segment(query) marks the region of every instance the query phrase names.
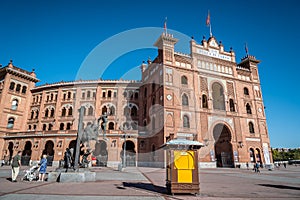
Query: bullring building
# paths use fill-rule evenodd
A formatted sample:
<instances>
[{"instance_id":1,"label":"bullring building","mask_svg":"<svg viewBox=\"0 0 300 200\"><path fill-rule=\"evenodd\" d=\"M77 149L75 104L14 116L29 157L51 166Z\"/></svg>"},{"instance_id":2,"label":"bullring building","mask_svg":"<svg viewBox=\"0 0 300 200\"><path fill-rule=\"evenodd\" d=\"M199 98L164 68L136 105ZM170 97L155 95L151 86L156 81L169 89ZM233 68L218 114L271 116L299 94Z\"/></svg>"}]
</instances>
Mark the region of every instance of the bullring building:
<instances>
[{"instance_id":1,"label":"bullring building","mask_svg":"<svg viewBox=\"0 0 300 200\"><path fill-rule=\"evenodd\" d=\"M48 154L48 164L58 166L66 148L75 149L78 129L79 108L84 107L83 128L96 121L102 114L107 114L107 129L105 139L102 134L98 135L97 141L91 141L93 165L115 167L126 157L126 166L142 166L165 167L165 153L160 147L168 141L177 138L182 138L198 141L204 144L199 153L199 167L245 167L247 162L251 164L257 162L264 164L272 164L272 157L258 70L259 60L248 54L237 63L233 49L226 51L223 45L213 35L208 40L204 38L199 44L192 38L190 42L190 54L184 54L173 50L178 40L173 35L163 32L154 44L158 50L157 57L140 65L142 77L140 81L126 80L85 80L56 83L34 86L39 81L34 71L30 72L15 66L12 61L6 66L0 68L0 159L9 161L17 151L22 150L22 161L24 165L40 160L43 153ZM82 145L82 152L86 150L86 146Z\"/></svg>"}]
</instances>

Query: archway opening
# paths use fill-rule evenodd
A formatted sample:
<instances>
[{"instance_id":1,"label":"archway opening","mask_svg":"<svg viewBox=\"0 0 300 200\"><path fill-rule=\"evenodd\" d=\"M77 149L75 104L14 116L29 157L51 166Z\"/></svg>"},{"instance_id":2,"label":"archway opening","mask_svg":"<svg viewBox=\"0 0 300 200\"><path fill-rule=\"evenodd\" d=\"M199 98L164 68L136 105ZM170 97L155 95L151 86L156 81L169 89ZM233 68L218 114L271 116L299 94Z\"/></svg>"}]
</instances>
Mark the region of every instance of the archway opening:
<instances>
[{"instance_id":1,"label":"archway opening","mask_svg":"<svg viewBox=\"0 0 300 200\"><path fill-rule=\"evenodd\" d=\"M8 158L8 163L10 166L10 161L12 160L13 152L13 145L14 147L13 142L9 142L8 149L8 154L9 160Z\"/></svg>"},{"instance_id":2,"label":"archway opening","mask_svg":"<svg viewBox=\"0 0 300 200\"><path fill-rule=\"evenodd\" d=\"M47 156L47 164L48 166L52 166L52 164L54 156L54 144L53 142L49 140L49 141L46 142L45 147L42 154L46 154Z\"/></svg>"},{"instance_id":3,"label":"archway opening","mask_svg":"<svg viewBox=\"0 0 300 200\"><path fill-rule=\"evenodd\" d=\"M231 141L231 135L230 131L226 125L222 124L218 124L214 127L213 132L213 134L215 142L215 154L217 162L217 167L232 167L234 166L233 157L233 153Z\"/></svg>"},{"instance_id":4,"label":"archway opening","mask_svg":"<svg viewBox=\"0 0 300 200\"><path fill-rule=\"evenodd\" d=\"M126 146L124 141L123 143L122 146L121 156L120 154L121 158L123 164L124 162L124 148L125 150L125 156L126 166L136 166L136 155L135 146L134 142L130 141L131 140L126 140Z\"/></svg>"},{"instance_id":5,"label":"archway opening","mask_svg":"<svg viewBox=\"0 0 300 200\"><path fill-rule=\"evenodd\" d=\"M95 150L93 152L93 157L97 158L96 159L96 166L102 166L106 167L107 165L108 156L107 145L105 141L101 140L95 144Z\"/></svg>"},{"instance_id":6,"label":"archway opening","mask_svg":"<svg viewBox=\"0 0 300 200\"><path fill-rule=\"evenodd\" d=\"M32 150L31 151L32 145L33 144L29 141L26 141L23 152L22 153L21 160L21 164L25 166L28 166L30 162Z\"/></svg>"}]
</instances>

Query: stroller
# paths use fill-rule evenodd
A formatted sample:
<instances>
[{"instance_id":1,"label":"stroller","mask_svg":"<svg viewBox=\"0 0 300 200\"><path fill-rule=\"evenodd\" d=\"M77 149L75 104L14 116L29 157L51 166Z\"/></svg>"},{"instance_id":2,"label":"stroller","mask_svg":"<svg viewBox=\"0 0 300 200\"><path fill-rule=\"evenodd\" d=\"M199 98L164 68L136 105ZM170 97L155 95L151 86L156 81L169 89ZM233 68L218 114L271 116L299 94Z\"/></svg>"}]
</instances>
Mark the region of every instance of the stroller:
<instances>
[{"instance_id":1,"label":"stroller","mask_svg":"<svg viewBox=\"0 0 300 200\"><path fill-rule=\"evenodd\" d=\"M38 172L39 166L35 165L26 170L24 170L24 174L25 173L22 179L23 180L27 180L31 182L33 180L38 180Z\"/></svg>"}]
</instances>

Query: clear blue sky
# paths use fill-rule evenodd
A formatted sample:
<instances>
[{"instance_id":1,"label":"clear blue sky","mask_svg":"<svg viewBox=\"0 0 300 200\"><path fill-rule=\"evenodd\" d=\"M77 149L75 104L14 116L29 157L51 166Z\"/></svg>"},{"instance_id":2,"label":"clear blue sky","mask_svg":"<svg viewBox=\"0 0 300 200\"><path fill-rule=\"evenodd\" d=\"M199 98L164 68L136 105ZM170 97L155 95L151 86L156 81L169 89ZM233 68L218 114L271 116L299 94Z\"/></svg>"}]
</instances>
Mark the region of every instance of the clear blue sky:
<instances>
[{"instance_id":1,"label":"clear blue sky","mask_svg":"<svg viewBox=\"0 0 300 200\"><path fill-rule=\"evenodd\" d=\"M118 1L112 0L108 1L92 0L83 1L69 0L0 0L0 63L5 65L12 59L15 65L28 70L35 68L38 78L42 81L38 84L51 83L63 80L68 81L76 79L78 70L85 59L98 44L117 34L127 30L144 27L162 27L166 16L168 17L167 27L190 36L194 36L196 41L200 42L203 35L209 36L209 31L205 24L207 13L210 9L213 35L224 44L226 50L233 46L238 62L245 54L244 45L247 41L250 54L261 60L259 68L264 101L266 109L268 127L272 147L287 147L291 148L300 147L300 132L298 128L300 109L300 94L297 89L300 71L300 67L298 63L300 42L299 32L300 24L298 20L300 16L298 0L260 0L252 1L228 0L224 1L216 0L207 0L161 1L157 0L145 1ZM106 79L118 79L130 69L139 65L142 61L156 56L156 50L149 48L128 53L115 60L101 76ZM178 51L189 53L186 49L176 47ZM119 48L126 44L121 42Z\"/></svg>"}]
</instances>

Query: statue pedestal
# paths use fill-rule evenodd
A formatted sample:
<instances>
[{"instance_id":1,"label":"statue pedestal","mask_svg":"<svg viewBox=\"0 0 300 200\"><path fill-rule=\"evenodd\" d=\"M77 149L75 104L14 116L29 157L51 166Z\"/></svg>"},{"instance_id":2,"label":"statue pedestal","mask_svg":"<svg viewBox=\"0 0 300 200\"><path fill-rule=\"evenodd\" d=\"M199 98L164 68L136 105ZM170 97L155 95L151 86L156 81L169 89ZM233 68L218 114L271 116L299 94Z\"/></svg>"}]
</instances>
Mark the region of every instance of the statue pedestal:
<instances>
[{"instance_id":1,"label":"statue pedestal","mask_svg":"<svg viewBox=\"0 0 300 200\"><path fill-rule=\"evenodd\" d=\"M96 179L96 172L85 171L83 172L50 172L48 175L48 181L51 182L94 182Z\"/></svg>"}]
</instances>

